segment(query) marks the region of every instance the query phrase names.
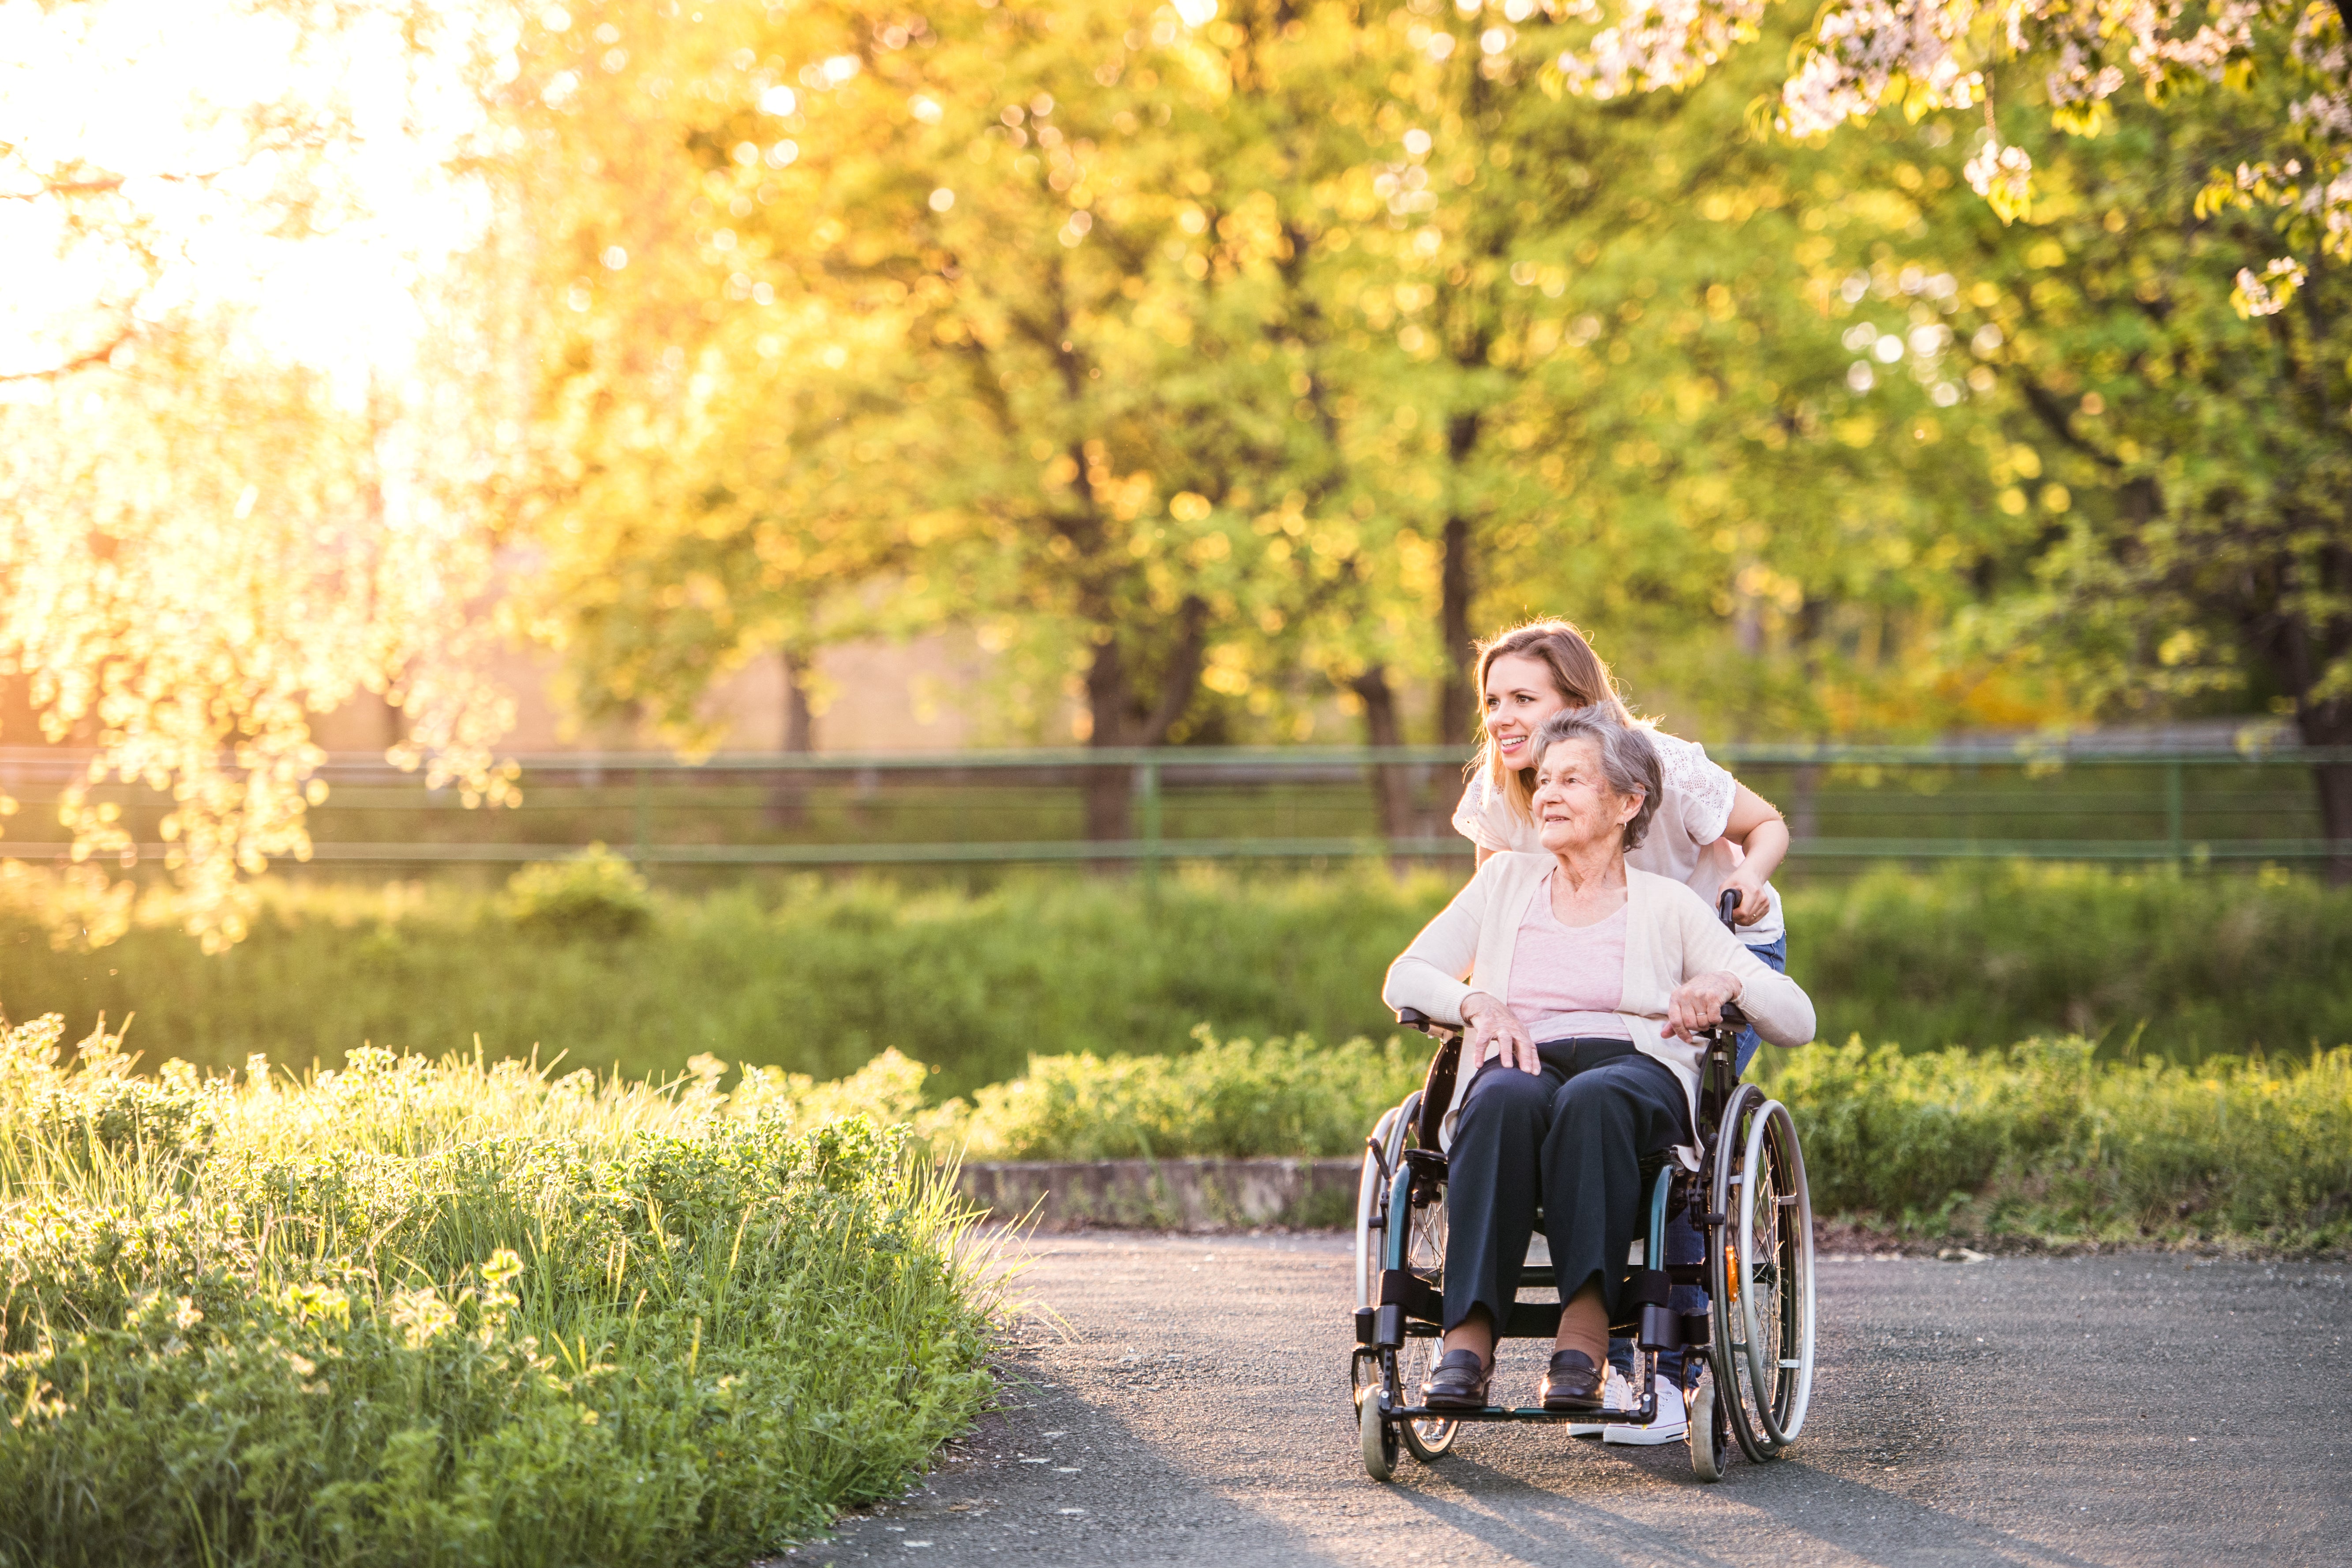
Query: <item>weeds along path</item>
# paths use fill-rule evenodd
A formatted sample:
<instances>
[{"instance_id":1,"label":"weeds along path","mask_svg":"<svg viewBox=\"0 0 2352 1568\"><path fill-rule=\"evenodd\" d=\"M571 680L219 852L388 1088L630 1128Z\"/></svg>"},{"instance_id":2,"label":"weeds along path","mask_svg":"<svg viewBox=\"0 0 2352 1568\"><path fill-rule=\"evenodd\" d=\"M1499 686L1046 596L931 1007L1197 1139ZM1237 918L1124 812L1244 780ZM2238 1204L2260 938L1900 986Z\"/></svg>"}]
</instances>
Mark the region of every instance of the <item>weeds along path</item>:
<instances>
[{"instance_id":1,"label":"weeds along path","mask_svg":"<svg viewBox=\"0 0 2352 1568\"><path fill-rule=\"evenodd\" d=\"M289 1568L361 1559L390 1568L476 1561L516 1568L737 1563L821 1529L837 1508L894 1494L988 1399L989 1293L952 1195L888 1135L854 1120L802 1133L777 1108L736 1104L701 1078L666 1089L354 1050L345 1068L299 1083L255 1070L235 1083L170 1064L159 1081L133 1077L114 1037L93 1036L62 1066L55 1017L0 1032L0 1568L207 1562Z\"/></svg>"},{"instance_id":2,"label":"weeds along path","mask_svg":"<svg viewBox=\"0 0 2352 1568\"><path fill-rule=\"evenodd\" d=\"M1811 1419L1794 1454L1766 1468L1737 1463L1717 1487L1694 1482L1683 1447L1607 1448L1539 1427L1471 1430L1449 1458L1381 1487L1364 1478L1345 1391L1349 1258L1344 1237L1162 1237L1102 1234L1038 1239L1015 1292L1036 1302L1002 1415L991 1417L906 1503L843 1521L835 1540L801 1549L794 1563L1435 1564L1566 1563L1748 1564L2340 1563L2352 1524L2352 1437L2340 1422L2352 1296L2344 1265L2192 1263L2164 1254L2062 1259L1833 1261L1822 1266L1822 1353ZM1498 1375L1531 1389L1542 1368L1538 1346L1510 1342Z\"/></svg>"}]
</instances>

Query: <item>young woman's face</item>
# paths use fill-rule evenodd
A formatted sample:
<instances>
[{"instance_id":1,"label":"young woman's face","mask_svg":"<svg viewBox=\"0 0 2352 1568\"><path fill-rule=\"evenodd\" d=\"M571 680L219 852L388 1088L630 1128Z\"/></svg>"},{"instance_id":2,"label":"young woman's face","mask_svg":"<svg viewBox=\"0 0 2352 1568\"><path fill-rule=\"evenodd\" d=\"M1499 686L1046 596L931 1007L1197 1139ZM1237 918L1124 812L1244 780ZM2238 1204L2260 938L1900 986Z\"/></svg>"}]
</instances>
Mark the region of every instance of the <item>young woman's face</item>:
<instances>
[{"instance_id":1,"label":"young woman's face","mask_svg":"<svg viewBox=\"0 0 2352 1568\"><path fill-rule=\"evenodd\" d=\"M1638 811L1641 795L1620 795L1611 789L1601 763L1599 743L1586 738L1559 742L1550 747L1538 765L1531 806L1543 848L1555 854L1585 847L1598 841L1621 842L1622 826Z\"/></svg>"},{"instance_id":2,"label":"young woman's face","mask_svg":"<svg viewBox=\"0 0 2352 1568\"><path fill-rule=\"evenodd\" d=\"M1529 752L1532 736L1544 721L1570 704L1555 684L1550 667L1540 659L1520 655L1503 655L1494 659L1487 668L1484 696L1486 727L1507 769L1519 769L1533 765Z\"/></svg>"}]
</instances>

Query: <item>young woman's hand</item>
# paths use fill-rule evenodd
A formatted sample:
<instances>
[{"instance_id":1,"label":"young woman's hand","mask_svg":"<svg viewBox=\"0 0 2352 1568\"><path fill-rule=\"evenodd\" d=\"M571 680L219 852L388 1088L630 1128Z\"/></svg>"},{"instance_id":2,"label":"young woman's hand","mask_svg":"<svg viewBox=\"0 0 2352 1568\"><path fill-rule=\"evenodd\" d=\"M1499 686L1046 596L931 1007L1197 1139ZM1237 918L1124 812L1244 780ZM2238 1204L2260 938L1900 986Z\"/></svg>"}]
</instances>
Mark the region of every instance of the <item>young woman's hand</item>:
<instances>
[{"instance_id":1,"label":"young woman's hand","mask_svg":"<svg viewBox=\"0 0 2352 1568\"><path fill-rule=\"evenodd\" d=\"M1721 1024L1723 1006L1739 997L1743 984L1738 976L1727 972L1708 972L1691 977L1679 985L1670 996L1666 1021L1660 1030L1661 1037L1677 1037L1687 1043L1696 1043L1696 1033Z\"/></svg>"},{"instance_id":2,"label":"young woman's hand","mask_svg":"<svg viewBox=\"0 0 2352 1568\"><path fill-rule=\"evenodd\" d=\"M1762 920L1771 907L1762 887L1780 863L1790 847L1790 832L1780 811L1743 784L1735 784L1735 798L1722 838L1707 847L1711 851L1727 844L1739 847L1742 864L1722 883L1726 889L1738 890L1742 898L1733 918L1738 926L1750 926Z\"/></svg>"},{"instance_id":3,"label":"young woman's hand","mask_svg":"<svg viewBox=\"0 0 2352 1568\"><path fill-rule=\"evenodd\" d=\"M1741 899L1734 913L1735 923L1741 926L1751 926L1761 921L1770 909L1770 898L1763 889L1766 875L1756 860L1750 859L1728 876L1722 885L1724 891L1738 891Z\"/></svg>"},{"instance_id":4,"label":"young woman's hand","mask_svg":"<svg viewBox=\"0 0 2352 1568\"><path fill-rule=\"evenodd\" d=\"M1463 1001L1461 1009L1467 1030L1465 1042L1474 1070L1490 1058L1498 1056L1505 1065L1533 1074L1541 1072L1540 1057L1525 1025L1507 1005L1487 994L1474 992Z\"/></svg>"}]
</instances>

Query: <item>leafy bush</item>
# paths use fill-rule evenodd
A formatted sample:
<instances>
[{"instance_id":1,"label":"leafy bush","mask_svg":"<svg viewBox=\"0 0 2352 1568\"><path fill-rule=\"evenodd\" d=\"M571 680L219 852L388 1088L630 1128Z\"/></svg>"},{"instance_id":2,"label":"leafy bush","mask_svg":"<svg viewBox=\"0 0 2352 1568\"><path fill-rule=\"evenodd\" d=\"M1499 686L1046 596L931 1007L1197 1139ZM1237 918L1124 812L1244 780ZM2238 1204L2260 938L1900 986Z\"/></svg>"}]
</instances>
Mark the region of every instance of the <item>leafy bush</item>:
<instances>
[{"instance_id":1,"label":"leafy bush","mask_svg":"<svg viewBox=\"0 0 2352 1568\"><path fill-rule=\"evenodd\" d=\"M2183 1061L2261 1048L2276 1055L2352 1042L2352 993L2340 981L2352 968L2352 891L2274 871L2251 876L2191 876L2024 863L1948 868L1928 876L1884 868L1845 885L1804 887L1791 898L1790 968L1821 1003L1822 1038L1899 1039L1914 1047L1997 1046L2037 1035L2099 1037L2112 1056L2136 1038L2140 1051Z\"/></svg>"},{"instance_id":2,"label":"leafy bush","mask_svg":"<svg viewBox=\"0 0 2352 1568\"><path fill-rule=\"evenodd\" d=\"M1222 1036L1340 1038L1389 1029L1377 993L1383 968L1459 880L1361 875L1255 880L1192 873L1163 879L1156 904L1122 879L1042 876L1010 879L986 894L909 890L866 879L659 900L651 927L625 944L555 936L518 943L499 903L445 883L265 888L250 937L210 958L173 924L134 926L99 963L54 950L41 929L18 929L0 973L0 1006L14 1017L60 1010L79 1026L131 1010L187 1058L214 1069L238 1067L256 1050L294 1066L334 1062L362 1042L433 1055L481 1041L491 1056L563 1053L566 1063L670 1074L697 1052L834 1079L890 1047L940 1068L931 1093L961 1096L1021 1074L1031 1054L1138 1055L1180 1049L1204 1019ZM2080 1034L2181 1060L2263 1047L2277 1056L2352 1039L2352 893L2302 880L2148 876L1996 866L1917 877L1893 871L1791 889L1791 969L1818 1001L1823 1038L1895 1039L1920 1049Z\"/></svg>"},{"instance_id":3,"label":"leafy bush","mask_svg":"<svg viewBox=\"0 0 2352 1568\"><path fill-rule=\"evenodd\" d=\"M1376 1118L1422 1080L1426 1052L1407 1049L1395 1038L1381 1046L1360 1037L1326 1050L1307 1037L1220 1041L1203 1026L1194 1031L1199 1048L1183 1055L1101 1058L1089 1053L1033 1058L1025 1077L979 1089L970 1109L953 1101L924 1127L932 1139L961 1136L968 1157L979 1159L1099 1159L1277 1154L1339 1155L1358 1152Z\"/></svg>"},{"instance_id":4,"label":"leafy bush","mask_svg":"<svg viewBox=\"0 0 2352 1568\"><path fill-rule=\"evenodd\" d=\"M2287 1063L2220 1057L2190 1068L2158 1060L2106 1061L2079 1037L1978 1053L1958 1048L1918 1054L1860 1044L1765 1052L1756 1076L1791 1108L1801 1128L1817 1213L1864 1216L1918 1232L2121 1240L2230 1237L2303 1249L2352 1243L2352 1048ZM1379 1115L1421 1081L1427 1047L1359 1039L1328 1050L1304 1037L1219 1042L1204 1027L1189 1055L1099 1058L1088 1053L1033 1058L1027 1075L929 1110L919 1103L925 1069L893 1055L844 1084L798 1089L818 1110L846 1089L909 1124L936 1149L982 1160L1354 1154Z\"/></svg>"},{"instance_id":5,"label":"leafy bush","mask_svg":"<svg viewBox=\"0 0 2352 1568\"><path fill-rule=\"evenodd\" d=\"M2286 1247L2341 1246L2352 1238L2352 1049L2339 1048L2283 1065L2262 1058L2214 1058L2190 1068L2157 1060L2098 1061L2088 1040L2029 1041L2002 1051L1905 1054L1890 1045L1868 1050L1859 1042L1766 1055L1768 1089L1790 1106L1800 1126L1817 1211L1869 1213L1916 1228L1964 1228L1985 1234L2106 1237L2255 1237Z\"/></svg>"},{"instance_id":6,"label":"leafy bush","mask_svg":"<svg viewBox=\"0 0 2352 1568\"><path fill-rule=\"evenodd\" d=\"M652 925L655 910L649 886L631 863L597 843L578 858L526 865L508 881L507 907L514 922L524 930L556 938L613 939L635 935Z\"/></svg>"},{"instance_id":7,"label":"leafy bush","mask_svg":"<svg viewBox=\"0 0 2352 1568\"><path fill-rule=\"evenodd\" d=\"M58 1065L54 1018L0 1039L0 1399L15 1419L0 1432L0 1563L740 1563L809 1535L838 1508L889 1494L987 1400L985 1296L957 1208L935 1175L903 1158L904 1136L857 1119L804 1130L777 1105L734 1101L704 1072L665 1089L367 1050L302 1086L253 1069L240 1085L176 1068L161 1086L129 1079L111 1041L88 1042L72 1066Z\"/></svg>"}]
</instances>

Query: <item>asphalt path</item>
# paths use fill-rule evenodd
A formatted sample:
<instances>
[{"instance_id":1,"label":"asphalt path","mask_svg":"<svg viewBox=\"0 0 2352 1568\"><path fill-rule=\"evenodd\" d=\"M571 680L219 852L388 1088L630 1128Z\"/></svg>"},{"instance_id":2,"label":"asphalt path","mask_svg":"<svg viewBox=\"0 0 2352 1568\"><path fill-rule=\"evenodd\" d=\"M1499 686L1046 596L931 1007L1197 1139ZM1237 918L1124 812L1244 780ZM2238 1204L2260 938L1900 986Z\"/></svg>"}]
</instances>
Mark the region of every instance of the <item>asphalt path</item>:
<instances>
[{"instance_id":1,"label":"asphalt path","mask_svg":"<svg viewBox=\"0 0 2352 1568\"><path fill-rule=\"evenodd\" d=\"M1403 1460L1394 1485L1366 1478L1347 1391L1351 1255L1345 1237L1206 1238L1100 1235L1034 1238L1012 1291L1033 1308L1022 1346L1006 1360L1006 1402L903 1503L843 1521L835 1538L797 1552L793 1563L1294 1564L1759 1564L2352 1563L2352 1298L2344 1264L2252 1264L2150 1255L1984 1260L1830 1258L1820 1264L1820 1352L1811 1416L1793 1451L1766 1466L1735 1460L1720 1484L1696 1482L1683 1447L1606 1447L1544 1426L1475 1426L1434 1466ZM1496 1375L1531 1394L1546 1347L1509 1342Z\"/></svg>"}]
</instances>

